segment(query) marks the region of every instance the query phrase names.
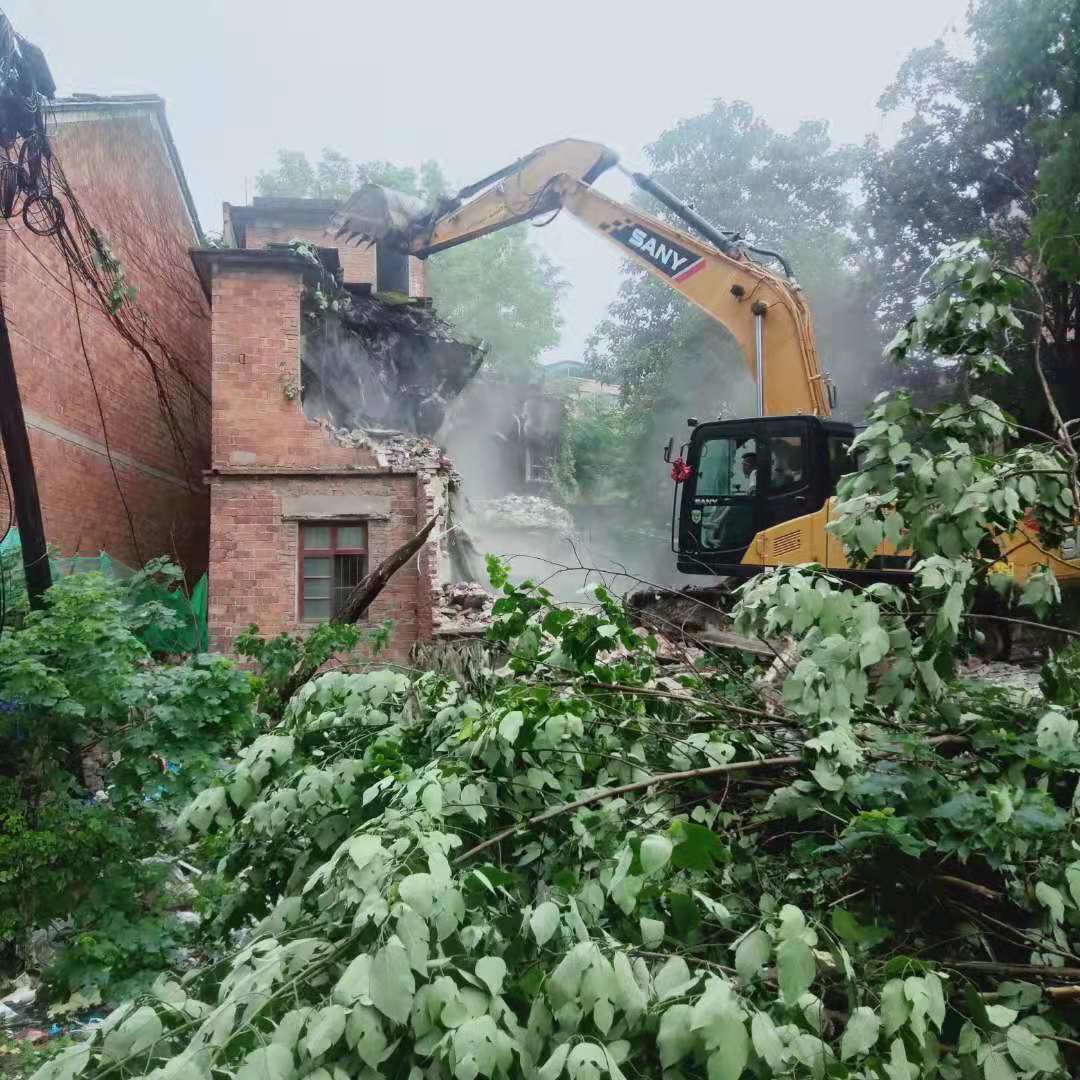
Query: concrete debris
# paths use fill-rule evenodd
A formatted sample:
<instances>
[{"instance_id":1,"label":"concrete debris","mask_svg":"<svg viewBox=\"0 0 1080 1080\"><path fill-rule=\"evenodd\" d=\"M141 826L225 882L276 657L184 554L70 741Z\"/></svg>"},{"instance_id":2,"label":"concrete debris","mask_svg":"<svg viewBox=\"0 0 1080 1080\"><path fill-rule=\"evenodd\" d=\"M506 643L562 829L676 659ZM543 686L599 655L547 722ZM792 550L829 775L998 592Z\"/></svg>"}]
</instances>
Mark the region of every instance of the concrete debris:
<instances>
[{"instance_id":1,"label":"concrete debris","mask_svg":"<svg viewBox=\"0 0 1080 1080\"><path fill-rule=\"evenodd\" d=\"M24 983L0 1000L0 1003L8 1009L17 1012L25 1009L36 1001L37 990L32 986Z\"/></svg>"},{"instance_id":2,"label":"concrete debris","mask_svg":"<svg viewBox=\"0 0 1080 1080\"><path fill-rule=\"evenodd\" d=\"M453 464L442 449L428 437L401 431L376 428L352 429L336 428L331 430L334 438L340 445L353 448L366 448L372 451L381 467L397 471L426 471L451 473L452 482L458 479L453 470Z\"/></svg>"},{"instance_id":3,"label":"concrete debris","mask_svg":"<svg viewBox=\"0 0 1080 1080\"><path fill-rule=\"evenodd\" d=\"M496 598L482 586L473 582L457 582L441 585L434 595L434 614L435 632L441 635L453 634L476 635L485 632L491 621L491 608Z\"/></svg>"},{"instance_id":4,"label":"concrete debris","mask_svg":"<svg viewBox=\"0 0 1080 1080\"><path fill-rule=\"evenodd\" d=\"M656 659L662 663L682 663L692 668L705 658L705 652L701 649L668 637L660 632L652 631L657 643ZM630 651L620 644L613 649L605 651L602 655L607 662L630 657ZM634 630L635 635L641 638L649 637L650 629L638 625Z\"/></svg>"},{"instance_id":5,"label":"concrete debris","mask_svg":"<svg viewBox=\"0 0 1080 1080\"><path fill-rule=\"evenodd\" d=\"M470 501L471 516L477 525L490 528L552 530L562 535L571 535L575 532L573 518L566 509L543 497L511 494L499 498Z\"/></svg>"},{"instance_id":6,"label":"concrete debris","mask_svg":"<svg viewBox=\"0 0 1080 1080\"><path fill-rule=\"evenodd\" d=\"M302 401L305 414L315 420L326 416L335 425L351 428L378 426L405 429L423 434L434 434L442 425L448 406L479 371L485 354L482 343L455 338L449 325L423 302L379 296L353 295L337 314L325 315L304 326L302 369Z\"/></svg>"},{"instance_id":7,"label":"concrete debris","mask_svg":"<svg viewBox=\"0 0 1080 1080\"><path fill-rule=\"evenodd\" d=\"M1026 694L1041 696L1039 664L1021 664L1002 661L987 661L978 657L974 657L961 665L961 675L971 680Z\"/></svg>"}]
</instances>

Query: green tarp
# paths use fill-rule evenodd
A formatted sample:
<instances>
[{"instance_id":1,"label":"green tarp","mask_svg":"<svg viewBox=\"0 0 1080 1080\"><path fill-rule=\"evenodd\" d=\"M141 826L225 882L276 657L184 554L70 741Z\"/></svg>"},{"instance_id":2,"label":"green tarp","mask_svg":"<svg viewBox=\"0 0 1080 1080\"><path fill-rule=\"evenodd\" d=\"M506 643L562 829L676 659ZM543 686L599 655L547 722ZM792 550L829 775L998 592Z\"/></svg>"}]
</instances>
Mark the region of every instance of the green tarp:
<instances>
[{"instance_id":1,"label":"green tarp","mask_svg":"<svg viewBox=\"0 0 1080 1080\"><path fill-rule=\"evenodd\" d=\"M150 625L140 632L141 639L152 652L173 654L202 652L208 649L207 616L208 581L205 573L198 581L189 596L179 589L168 589L158 583L148 582L140 588L136 598L138 602L157 601L175 614L178 625L167 628ZM97 557L81 556L50 556L50 567L54 577L80 573L99 572L115 581L133 577L133 570L102 552ZM13 527L0 542L0 555L11 553L20 548L18 530Z\"/></svg>"}]
</instances>

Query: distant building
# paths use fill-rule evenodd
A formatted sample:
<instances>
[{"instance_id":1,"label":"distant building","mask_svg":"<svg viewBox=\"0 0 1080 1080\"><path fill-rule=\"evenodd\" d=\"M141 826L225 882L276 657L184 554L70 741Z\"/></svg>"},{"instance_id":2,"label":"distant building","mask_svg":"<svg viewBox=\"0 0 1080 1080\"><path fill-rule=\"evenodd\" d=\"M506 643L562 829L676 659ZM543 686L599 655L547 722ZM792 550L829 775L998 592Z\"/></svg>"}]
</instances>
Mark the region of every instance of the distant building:
<instances>
[{"instance_id":1,"label":"distant building","mask_svg":"<svg viewBox=\"0 0 1080 1080\"><path fill-rule=\"evenodd\" d=\"M587 365L580 361L564 360L545 365L543 371L545 380L550 381L563 379L569 380L575 396L595 399L600 404L617 401L620 395L619 388L601 382L595 379Z\"/></svg>"},{"instance_id":2,"label":"distant building","mask_svg":"<svg viewBox=\"0 0 1080 1080\"><path fill-rule=\"evenodd\" d=\"M53 242L30 232L16 216L0 229L0 266L4 304L41 500L47 541L63 555L106 553L128 566L161 554L179 561L193 578L205 570L210 502L201 474L209 462L210 414L210 312L188 258L188 248L202 239L197 216L159 96L142 95L107 97L79 95L50 102L47 128L54 152L92 225L103 235L169 354L168 360L152 347L153 366L133 350L75 279L82 340L67 266Z\"/></svg>"}]
</instances>

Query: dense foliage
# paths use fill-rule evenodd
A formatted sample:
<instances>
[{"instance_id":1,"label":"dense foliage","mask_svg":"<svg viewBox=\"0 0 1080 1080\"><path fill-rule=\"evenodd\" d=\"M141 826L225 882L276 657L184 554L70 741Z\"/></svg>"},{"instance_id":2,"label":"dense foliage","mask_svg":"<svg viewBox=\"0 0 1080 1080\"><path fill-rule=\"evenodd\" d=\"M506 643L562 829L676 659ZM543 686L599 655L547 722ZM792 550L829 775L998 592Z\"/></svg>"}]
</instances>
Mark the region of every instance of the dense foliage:
<instances>
[{"instance_id":1,"label":"dense foliage","mask_svg":"<svg viewBox=\"0 0 1080 1080\"><path fill-rule=\"evenodd\" d=\"M226 780L203 791L181 819L190 835L212 835L230 888L217 912L218 961L178 981L163 976L151 994L116 1011L92 1045L74 1047L39 1075L74 1076L93 1061L96 1075L206 1076L225 1069L246 1077L308 1075L593 1077L626 1075L739 1076L960 1077L971 1067L987 1077L1065 1077L1058 1036L1073 1030L1040 978L1071 957L1071 936L1080 919L1080 863L1071 851L1077 722L1053 709L1039 722L1021 699L956 687L948 706L909 710L902 730L884 710L854 701L856 756L839 783L821 768L800 708L781 721L754 710L741 676L661 675L651 641L638 637L602 588L588 613L556 608L543 588L505 586L493 635L509 648L509 672L471 695L447 679L385 672L322 675L292 698L281 726L249 743ZM884 652L872 642L860 661L864 675ZM236 946L229 930L248 927Z\"/></svg>"},{"instance_id":2,"label":"dense foliage","mask_svg":"<svg viewBox=\"0 0 1080 1080\"><path fill-rule=\"evenodd\" d=\"M161 969L185 932L162 915L166 902L161 887L169 869L167 860L153 860L170 846L162 818L207 784L236 740L248 737L254 725L249 679L222 656L198 655L176 664L154 661L138 635L149 623L167 627L174 616L159 604L140 602L146 580L166 569L156 564L124 583L113 582L96 573L61 577L48 592L44 611L28 613L17 607L0 638L0 943L6 967L37 962L30 935L59 919L53 943L63 948L43 957L56 988L85 992Z\"/></svg>"}]
</instances>

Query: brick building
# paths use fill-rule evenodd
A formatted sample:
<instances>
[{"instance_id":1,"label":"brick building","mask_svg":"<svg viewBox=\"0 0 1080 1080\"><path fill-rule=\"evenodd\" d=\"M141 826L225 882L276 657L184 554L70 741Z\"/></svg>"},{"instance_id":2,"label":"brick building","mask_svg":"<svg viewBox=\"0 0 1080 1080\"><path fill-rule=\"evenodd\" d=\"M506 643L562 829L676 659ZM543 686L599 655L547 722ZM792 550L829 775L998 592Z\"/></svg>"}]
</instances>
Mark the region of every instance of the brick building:
<instances>
[{"instance_id":1,"label":"brick building","mask_svg":"<svg viewBox=\"0 0 1080 1080\"><path fill-rule=\"evenodd\" d=\"M153 349L154 369L126 343L102 312L77 285L84 354L67 266L51 240L31 234L16 217L0 230L0 282L42 505L47 541L63 554L105 552L131 566L163 553L180 562L193 578L205 570L210 502L201 476L209 461L210 409L209 308L190 263L187 250L202 239L198 220L165 116L164 102L155 96L95 97L85 95L52 103L48 128L53 148L87 217L106 239L158 335L168 344L168 359ZM129 526L125 500L135 529Z\"/></svg>"},{"instance_id":2,"label":"brick building","mask_svg":"<svg viewBox=\"0 0 1080 1080\"><path fill-rule=\"evenodd\" d=\"M225 207L226 238L234 247L191 254L212 307L212 423L209 629L214 647L228 652L235 635L254 622L264 634L300 630L329 615L360 577L413 535L446 499L447 472L437 455L389 462L370 446L343 444L328 425L305 416L296 388L300 385L302 354L301 313L302 289L312 273L311 264L291 250L265 246L298 238L326 245L323 228L335 204L302 199L256 199L253 207ZM369 623L395 622L389 659L407 661L412 645L432 634L432 591L448 556L438 536L397 573L366 615ZM376 261L373 249L322 247L319 253L327 270L341 272L346 286L373 285ZM409 283L414 296L423 293L422 265L414 261Z\"/></svg>"}]
</instances>

